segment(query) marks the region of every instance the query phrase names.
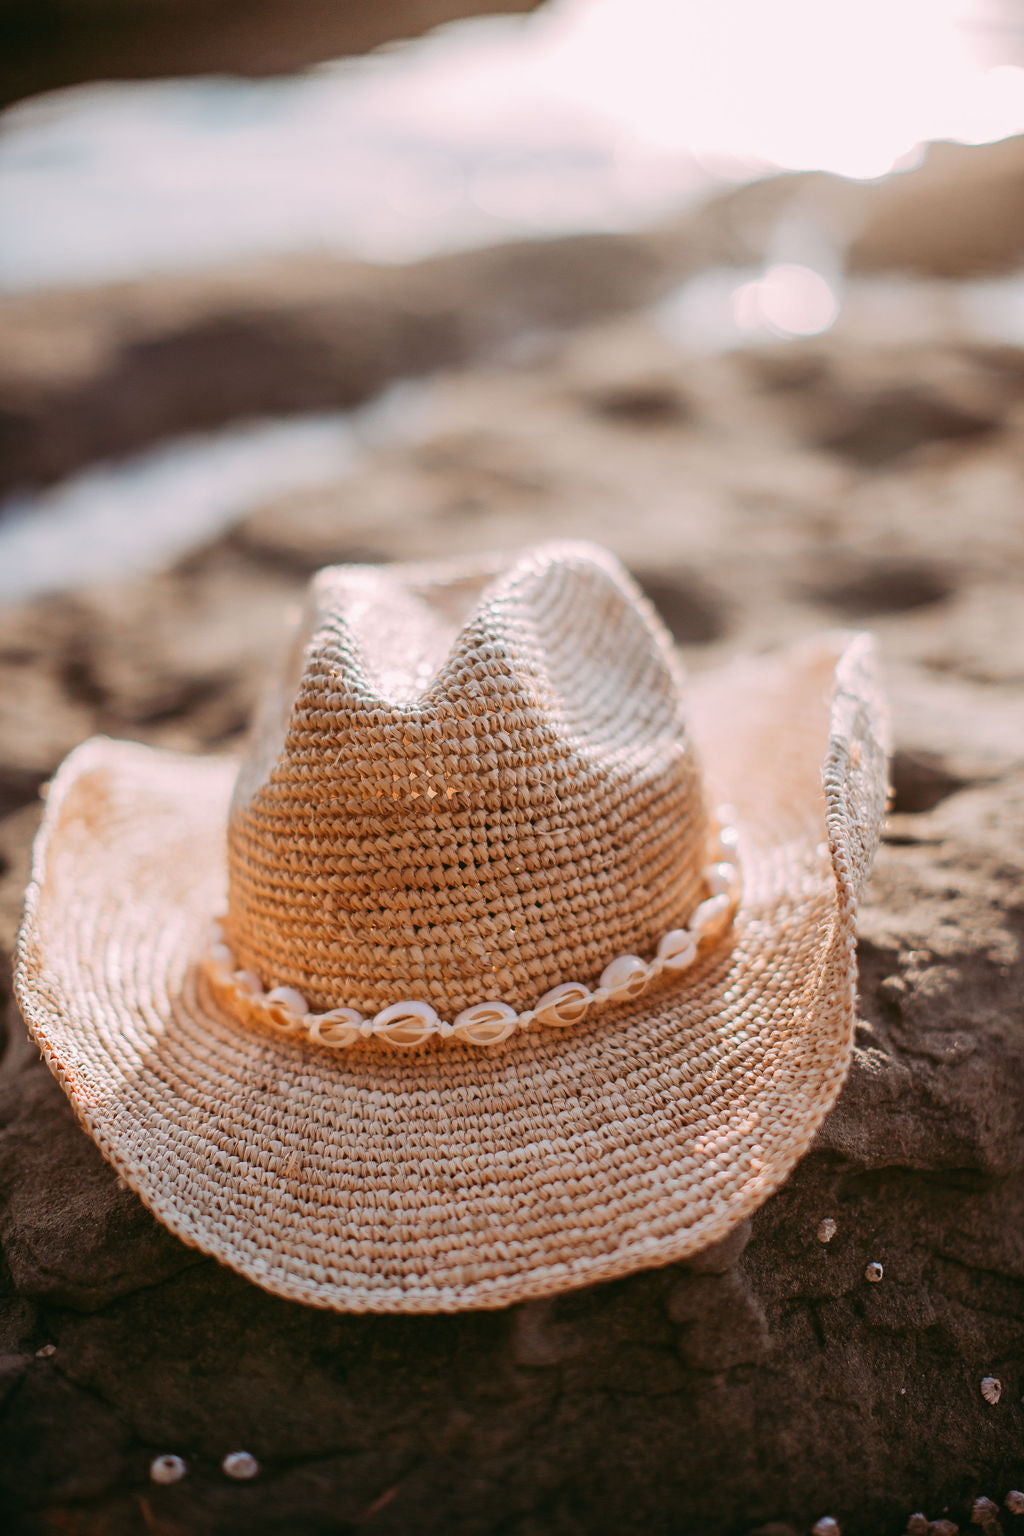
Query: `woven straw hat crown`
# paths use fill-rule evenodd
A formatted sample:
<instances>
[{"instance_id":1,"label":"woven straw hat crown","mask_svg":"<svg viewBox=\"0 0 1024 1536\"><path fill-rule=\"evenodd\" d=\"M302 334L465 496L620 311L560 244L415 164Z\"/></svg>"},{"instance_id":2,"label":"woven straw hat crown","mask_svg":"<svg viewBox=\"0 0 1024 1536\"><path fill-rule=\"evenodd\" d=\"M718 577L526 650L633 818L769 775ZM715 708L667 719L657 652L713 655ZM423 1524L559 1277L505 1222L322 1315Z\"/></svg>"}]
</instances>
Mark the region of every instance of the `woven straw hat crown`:
<instances>
[{"instance_id":1,"label":"woven straw hat crown","mask_svg":"<svg viewBox=\"0 0 1024 1536\"><path fill-rule=\"evenodd\" d=\"M225 932L240 965L254 969L268 985L295 987L316 1008L348 1004L371 1013L400 998L420 999L449 1014L497 996L520 1008L565 978L596 976L613 955L647 952L700 901L707 829L700 768L684 716L681 678L663 627L618 563L592 546L557 544L533 549L515 562L443 582L427 570L420 585L372 568L332 567L318 574L291 653L261 712L233 795L228 828L229 901Z\"/></svg>"}]
</instances>

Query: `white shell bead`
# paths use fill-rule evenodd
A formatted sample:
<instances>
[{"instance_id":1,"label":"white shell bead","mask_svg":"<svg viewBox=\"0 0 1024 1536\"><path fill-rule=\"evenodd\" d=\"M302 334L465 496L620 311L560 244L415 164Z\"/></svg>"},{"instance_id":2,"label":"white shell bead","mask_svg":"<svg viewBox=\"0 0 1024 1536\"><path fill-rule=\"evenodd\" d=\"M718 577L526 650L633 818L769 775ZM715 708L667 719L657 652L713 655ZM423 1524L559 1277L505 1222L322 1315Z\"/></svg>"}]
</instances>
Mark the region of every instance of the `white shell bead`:
<instances>
[{"instance_id":1,"label":"white shell bead","mask_svg":"<svg viewBox=\"0 0 1024 1536\"><path fill-rule=\"evenodd\" d=\"M537 1020L542 1023L566 1026L579 1022L584 1016L592 999L591 991L580 982L567 982L559 985L545 993L535 1006L534 1013Z\"/></svg>"},{"instance_id":2,"label":"white shell bead","mask_svg":"<svg viewBox=\"0 0 1024 1536\"><path fill-rule=\"evenodd\" d=\"M276 987L261 998L266 1023L277 1032L287 1035L301 1031L305 1028L306 999L294 989L286 987Z\"/></svg>"},{"instance_id":3,"label":"white shell bead","mask_svg":"<svg viewBox=\"0 0 1024 1536\"><path fill-rule=\"evenodd\" d=\"M738 899L741 886L740 872L736 864L724 861L713 863L705 872L705 882L712 897L723 895L732 900Z\"/></svg>"},{"instance_id":4,"label":"white shell bead","mask_svg":"<svg viewBox=\"0 0 1024 1536\"><path fill-rule=\"evenodd\" d=\"M308 1006L306 999L298 990L287 986L279 986L266 993L264 1002L269 1005L275 1004L291 1013L301 1016L306 1014Z\"/></svg>"},{"instance_id":5,"label":"white shell bead","mask_svg":"<svg viewBox=\"0 0 1024 1536\"><path fill-rule=\"evenodd\" d=\"M646 987L650 975L647 963L637 956L627 954L616 958L603 971L600 978L600 988L606 990L610 995L626 998L634 998Z\"/></svg>"},{"instance_id":6,"label":"white shell bead","mask_svg":"<svg viewBox=\"0 0 1024 1536\"><path fill-rule=\"evenodd\" d=\"M995 1377L984 1377L980 1384L980 1391L986 1402L993 1406L997 1405L1002 1395L1002 1383Z\"/></svg>"},{"instance_id":7,"label":"white shell bead","mask_svg":"<svg viewBox=\"0 0 1024 1536\"><path fill-rule=\"evenodd\" d=\"M418 1000L407 1000L390 1005L378 1013L373 1020L373 1034L381 1036L394 1046L411 1047L421 1043L437 1030L439 1020L436 1010L430 1005Z\"/></svg>"},{"instance_id":8,"label":"white shell bead","mask_svg":"<svg viewBox=\"0 0 1024 1536\"><path fill-rule=\"evenodd\" d=\"M738 832L735 826L731 824L725 824L719 828L716 840L718 845L727 851L727 857L734 858L739 842Z\"/></svg>"},{"instance_id":9,"label":"white shell bead","mask_svg":"<svg viewBox=\"0 0 1024 1536\"><path fill-rule=\"evenodd\" d=\"M263 1019L267 1026L277 1033L285 1036L303 1032L305 1025L304 1018L296 1015L278 1006L266 1008L263 1014Z\"/></svg>"},{"instance_id":10,"label":"white shell bead","mask_svg":"<svg viewBox=\"0 0 1024 1536\"><path fill-rule=\"evenodd\" d=\"M728 926L732 916L731 900L725 895L714 895L698 905L691 917L688 926L699 942L719 937Z\"/></svg>"},{"instance_id":11,"label":"white shell bead","mask_svg":"<svg viewBox=\"0 0 1024 1536\"><path fill-rule=\"evenodd\" d=\"M323 1014L307 1016L307 1026L310 1039L317 1043L338 1048L353 1044L360 1034L360 1026L364 1021L364 1017L356 1008L340 1007Z\"/></svg>"},{"instance_id":12,"label":"white shell bead","mask_svg":"<svg viewBox=\"0 0 1024 1536\"><path fill-rule=\"evenodd\" d=\"M212 944L208 952L208 959L218 970L230 977L234 968L234 955L230 948L222 942Z\"/></svg>"},{"instance_id":13,"label":"white shell bead","mask_svg":"<svg viewBox=\"0 0 1024 1536\"><path fill-rule=\"evenodd\" d=\"M234 983L244 992L254 997L262 998L263 994L263 984L258 975L252 970L236 970L233 974Z\"/></svg>"},{"instance_id":14,"label":"white shell bead","mask_svg":"<svg viewBox=\"0 0 1024 1536\"><path fill-rule=\"evenodd\" d=\"M454 1019L452 1027L454 1034L480 1045L501 1043L513 1033L519 1023L519 1016L514 1008L500 1001L486 1001L461 1011Z\"/></svg>"},{"instance_id":15,"label":"white shell bead","mask_svg":"<svg viewBox=\"0 0 1024 1536\"><path fill-rule=\"evenodd\" d=\"M697 947L695 935L686 929L675 929L666 934L658 944L657 955L664 969L673 972L683 970L691 964L696 957Z\"/></svg>"}]
</instances>

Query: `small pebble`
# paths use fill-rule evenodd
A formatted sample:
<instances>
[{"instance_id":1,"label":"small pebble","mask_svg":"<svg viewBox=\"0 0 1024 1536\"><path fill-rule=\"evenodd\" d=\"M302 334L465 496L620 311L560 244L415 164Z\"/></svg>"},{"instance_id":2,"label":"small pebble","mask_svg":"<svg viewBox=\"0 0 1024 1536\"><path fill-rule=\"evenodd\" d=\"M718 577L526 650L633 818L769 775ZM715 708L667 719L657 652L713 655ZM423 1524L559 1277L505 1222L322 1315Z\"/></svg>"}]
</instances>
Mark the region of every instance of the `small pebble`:
<instances>
[{"instance_id":1,"label":"small pebble","mask_svg":"<svg viewBox=\"0 0 1024 1536\"><path fill-rule=\"evenodd\" d=\"M823 1516L812 1526L812 1536L841 1536L841 1528L837 1520L831 1516Z\"/></svg>"},{"instance_id":2,"label":"small pebble","mask_svg":"<svg viewBox=\"0 0 1024 1536\"><path fill-rule=\"evenodd\" d=\"M979 1496L972 1505L971 1518L971 1523L987 1529L991 1528L997 1519L998 1515L998 1507L992 1500L985 1496Z\"/></svg>"},{"instance_id":3,"label":"small pebble","mask_svg":"<svg viewBox=\"0 0 1024 1536\"><path fill-rule=\"evenodd\" d=\"M864 1273L866 1280L872 1283L878 1283L883 1279L884 1271L883 1266L878 1261L873 1261L867 1265Z\"/></svg>"},{"instance_id":4,"label":"small pebble","mask_svg":"<svg viewBox=\"0 0 1024 1536\"><path fill-rule=\"evenodd\" d=\"M959 1527L952 1522L944 1519L940 1519L931 1523L929 1527L930 1536L959 1536Z\"/></svg>"},{"instance_id":5,"label":"small pebble","mask_svg":"<svg viewBox=\"0 0 1024 1536\"><path fill-rule=\"evenodd\" d=\"M921 1512L916 1512L909 1517L905 1536L927 1536L929 1529L929 1522L927 1516Z\"/></svg>"},{"instance_id":6,"label":"small pebble","mask_svg":"<svg viewBox=\"0 0 1024 1536\"><path fill-rule=\"evenodd\" d=\"M36 1352L36 1357L41 1359L52 1357L56 1352L56 1345L49 1343L40 1347Z\"/></svg>"},{"instance_id":7,"label":"small pebble","mask_svg":"<svg viewBox=\"0 0 1024 1536\"><path fill-rule=\"evenodd\" d=\"M829 1243L835 1235L837 1230L837 1224L835 1220L831 1218L827 1218L822 1220L817 1229L817 1238L823 1244Z\"/></svg>"},{"instance_id":8,"label":"small pebble","mask_svg":"<svg viewBox=\"0 0 1024 1536\"><path fill-rule=\"evenodd\" d=\"M1024 1492L1016 1490L1010 1490L1007 1494L1004 1502L1007 1510L1014 1515L1024 1514Z\"/></svg>"},{"instance_id":9,"label":"small pebble","mask_svg":"<svg viewBox=\"0 0 1024 1536\"><path fill-rule=\"evenodd\" d=\"M1002 1392L1002 1383L996 1378L987 1376L980 1382L980 1391L985 1401L994 1406L999 1402Z\"/></svg>"},{"instance_id":10,"label":"small pebble","mask_svg":"<svg viewBox=\"0 0 1024 1536\"><path fill-rule=\"evenodd\" d=\"M187 1469L186 1464L182 1458L173 1454L164 1454L156 1457L151 1461L149 1472L151 1480L155 1483L163 1485L173 1484L181 1480L186 1474Z\"/></svg>"},{"instance_id":11,"label":"small pebble","mask_svg":"<svg viewBox=\"0 0 1024 1536\"><path fill-rule=\"evenodd\" d=\"M222 1469L227 1476L236 1480L248 1480L257 1476L260 1469L258 1461L249 1453L242 1450L226 1454L222 1461Z\"/></svg>"}]
</instances>

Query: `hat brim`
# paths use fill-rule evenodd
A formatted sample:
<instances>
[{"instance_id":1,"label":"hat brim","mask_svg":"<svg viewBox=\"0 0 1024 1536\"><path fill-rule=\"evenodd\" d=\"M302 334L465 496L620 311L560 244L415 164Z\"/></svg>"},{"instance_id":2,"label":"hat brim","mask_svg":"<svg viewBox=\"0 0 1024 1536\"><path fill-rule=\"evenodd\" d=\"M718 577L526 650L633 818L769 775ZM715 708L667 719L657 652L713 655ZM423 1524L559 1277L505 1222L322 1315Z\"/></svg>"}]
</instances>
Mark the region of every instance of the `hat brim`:
<instances>
[{"instance_id":1,"label":"hat brim","mask_svg":"<svg viewBox=\"0 0 1024 1536\"><path fill-rule=\"evenodd\" d=\"M235 765L96 738L75 750L53 782L36 850L15 972L24 1017L85 1127L127 1183L171 1231L275 1294L345 1311L434 1312L505 1305L685 1258L719 1239L772 1194L807 1148L842 1086L851 1054L855 996L854 907L877 841L885 794L885 719L867 636L835 636L699 677L692 685L693 725L713 797L736 807L745 892L733 932L681 979L569 1029L542 1029L485 1050L444 1041L404 1055L377 1043L336 1052L241 1024L216 1006L195 968L210 921L225 902L224 830Z\"/></svg>"}]
</instances>

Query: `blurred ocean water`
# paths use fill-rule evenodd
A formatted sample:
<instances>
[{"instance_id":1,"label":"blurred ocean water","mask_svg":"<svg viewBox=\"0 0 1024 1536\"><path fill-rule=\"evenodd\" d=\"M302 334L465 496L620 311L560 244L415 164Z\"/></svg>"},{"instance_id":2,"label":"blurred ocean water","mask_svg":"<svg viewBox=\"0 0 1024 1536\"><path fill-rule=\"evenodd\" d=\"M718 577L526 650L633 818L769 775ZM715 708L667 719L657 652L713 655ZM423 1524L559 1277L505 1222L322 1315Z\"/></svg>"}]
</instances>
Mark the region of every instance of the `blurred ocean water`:
<instances>
[{"instance_id":1,"label":"blurred ocean water","mask_svg":"<svg viewBox=\"0 0 1024 1536\"><path fill-rule=\"evenodd\" d=\"M659 217L723 179L743 180L769 169L821 169L867 179L913 164L928 140L986 141L1024 130L1024 76L1008 35L993 29L990 0L868 0L843 5L807 0L557 0L533 14L459 21L420 39L289 77L258 82L216 78L81 87L30 100L0 118L0 288L8 291L109 280L290 250L328 249L378 261L405 261L437 251L529 234L632 227Z\"/></svg>"}]
</instances>

